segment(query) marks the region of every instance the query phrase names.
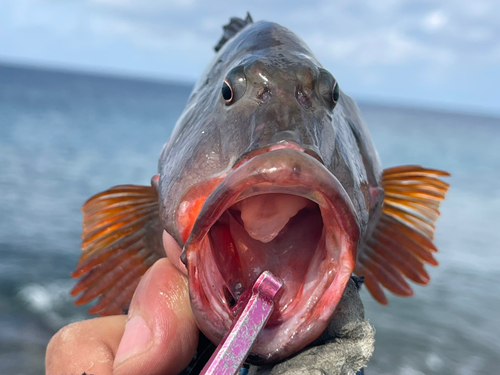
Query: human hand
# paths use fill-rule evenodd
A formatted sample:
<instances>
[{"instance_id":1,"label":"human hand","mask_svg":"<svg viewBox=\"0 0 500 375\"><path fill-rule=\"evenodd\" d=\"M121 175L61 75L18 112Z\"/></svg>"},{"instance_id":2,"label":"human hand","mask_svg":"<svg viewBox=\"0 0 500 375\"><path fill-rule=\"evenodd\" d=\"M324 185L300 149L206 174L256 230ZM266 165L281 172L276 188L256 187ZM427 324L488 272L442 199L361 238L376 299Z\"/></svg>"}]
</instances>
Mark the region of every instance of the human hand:
<instances>
[{"instance_id":1,"label":"human hand","mask_svg":"<svg viewBox=\"0 0 500 375\"><path fill-rule=\"evenodd\" d=\"M72 374L77 375L83 374L108 375L177 374L187 366L194 355L198 340L198 330L189 303L187 278L166 258L162 258L153 265L142 278L131 302L128 315L102 317L71 324L61 329L51 340L47 348L46 359L46 375Z\"/></svg>"}]
</instances>

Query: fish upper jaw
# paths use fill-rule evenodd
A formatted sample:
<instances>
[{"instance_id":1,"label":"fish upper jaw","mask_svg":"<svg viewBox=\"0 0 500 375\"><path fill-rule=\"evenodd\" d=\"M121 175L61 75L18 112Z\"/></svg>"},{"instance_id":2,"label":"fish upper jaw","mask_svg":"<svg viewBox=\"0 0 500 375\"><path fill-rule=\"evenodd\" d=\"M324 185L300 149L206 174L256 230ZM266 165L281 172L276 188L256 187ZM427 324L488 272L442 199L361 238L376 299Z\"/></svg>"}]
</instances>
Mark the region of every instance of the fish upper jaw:
<instances>
[{"instance_id":1,"label":"fish upper jaw","mask_svg":"<svg viewBox=\"0 0 500 375\"><path fill-rule=\"evenodd\" d=\"M264 270L269 270L284 281L283 291L274 312L252 348L250 359L255 363L278 361L300 350L319 336L327 326L354 267L359 230L356 214L348 195L335 177L315 158L296 148L279 147L274 150L259 154L241 163L217 186L204 203L185 245L182 258L187 265L192 309L200 329L215 343L219 342L229 328L238 311L238 300ZM278 206L288 205L282 209L269 207L274 199ZM274 221L278 222L275 228L267 229Z\"/></svg>"}]
</instances>

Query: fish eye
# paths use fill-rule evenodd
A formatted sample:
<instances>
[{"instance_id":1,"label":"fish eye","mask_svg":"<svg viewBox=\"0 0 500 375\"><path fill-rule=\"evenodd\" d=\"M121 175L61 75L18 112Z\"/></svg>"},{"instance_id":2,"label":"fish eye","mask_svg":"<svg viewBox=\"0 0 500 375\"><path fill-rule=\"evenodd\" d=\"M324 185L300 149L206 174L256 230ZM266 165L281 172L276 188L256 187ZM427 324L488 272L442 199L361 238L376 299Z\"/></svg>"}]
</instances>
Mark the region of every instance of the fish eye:
<instances>
[{"instance_id":1,"label":"fish eye","mask_svg":"<svg viewBox=\"0 0 500 375\"><path fill-rule=\"evenodd\" d=\"M334 83L334 86L332 92L332 98L334 106L336 105L339 99L339 86L336 80Z\"/></svg>"},{"instance_id":2,"label":"fish eye","mask_svg":"<svg viewBox=\"0 0 500 375\"><path fill-rule=\"evenodd\" d=\"M226 103L227 104L231 103L233 99L233 90L230 84L227 79L224 79L222 87L222 96Z\"/></svg>"},{"instance_id":3,"label":"fish eye","mask_svg":"<svg viewBox=\"0 0 500 375\"><path fill-rule=\"evenodd\" d=\"M243 96L246 91L246 77L244 73L244 66L241 65L234 68L229 72L224 80L223 80L221 92L223 100L225 101L226 105L230 105L237 101Z\"/></svg>"},{"instance_id":4,"label":"fish eye","mask_svg":"<svg viewBox=\"0 0 500 375\"><path fill-rule=\"evenodd\" d=\"M326 106L331 110L335 107L339 99L340 91L338 83L334 77L326 70L321 68L320 73L318 77L318 82L316 86L318 94L321 98Z\"/></svg>"}]
</instances>

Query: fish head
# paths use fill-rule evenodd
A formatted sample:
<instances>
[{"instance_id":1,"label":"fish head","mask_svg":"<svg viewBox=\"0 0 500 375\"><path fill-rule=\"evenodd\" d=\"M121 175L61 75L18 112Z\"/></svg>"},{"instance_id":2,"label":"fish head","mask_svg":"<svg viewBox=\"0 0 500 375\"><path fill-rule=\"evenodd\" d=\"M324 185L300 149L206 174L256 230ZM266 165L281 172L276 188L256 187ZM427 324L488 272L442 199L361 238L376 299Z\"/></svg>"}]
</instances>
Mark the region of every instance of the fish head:
<instances>
[{"instance_id":1,"label":"fish head","mask_svg":"<svg viewBox=\"0 0 500 375\"><path fill-rule=\"evenodd\" d=\"M284 286L273 313L252 348L250 359L256 363L278 361L300 350L319 336L327 326L355 265L358 243L370 229L370 220L380 209L378 158L366 138L356 106L340 89L334 76L320 65L303 41L284 27L270 22L259 22L247 26L224 45L194 89L189 101L160 157L158 188L163 226L179 245L179 251L168 257L180 257L179 268L188 275L192 309L199 327L210 340L217 344L230 327L246 297L246 292L266 269L283 280Z\"/></svg>"}]
</instances>

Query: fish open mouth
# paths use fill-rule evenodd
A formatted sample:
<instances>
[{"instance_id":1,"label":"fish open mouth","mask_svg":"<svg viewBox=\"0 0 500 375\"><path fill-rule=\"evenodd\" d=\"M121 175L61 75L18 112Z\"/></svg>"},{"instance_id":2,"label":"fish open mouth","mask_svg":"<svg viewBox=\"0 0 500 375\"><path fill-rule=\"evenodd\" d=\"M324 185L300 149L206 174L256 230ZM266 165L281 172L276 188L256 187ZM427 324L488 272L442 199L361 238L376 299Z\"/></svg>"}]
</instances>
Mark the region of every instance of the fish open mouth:
<instances>
[{"instance_id":1,"label":"fish open mouth","mask_svg":"<svg viewBox=\"0 0 500 375\"><path fill-rule=\"evenodd\" d=\"M277 361L301 349L318 337L326 327L341 296L355 264L356 246L359 235L359 228L351 201L339 181L315 158L298 149L281 148L254 156L234 169L215 189L206 200L184 247L183 260L187 264L190 286L191 304L200 329L215 343L219 342L230 327L246 295L246 291L263 271L268 270L283 280L284 286L273 313L251 350L254 363Z\"/></svg>"}]
</instances>

